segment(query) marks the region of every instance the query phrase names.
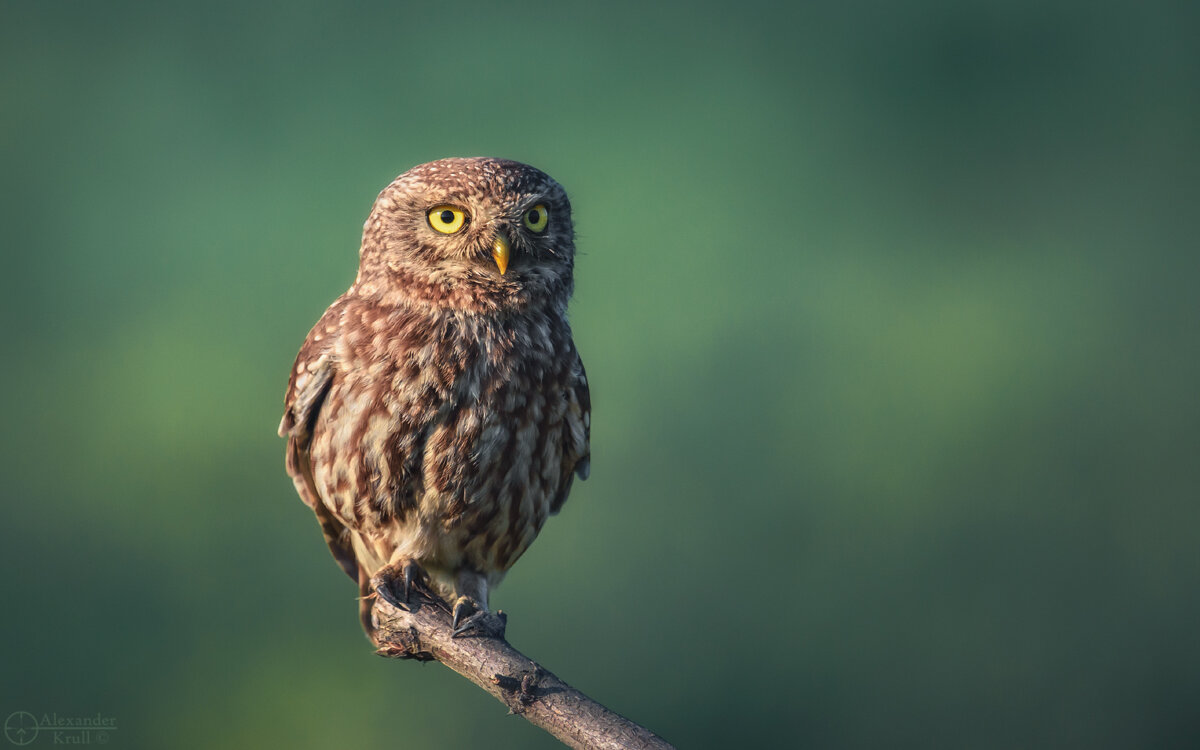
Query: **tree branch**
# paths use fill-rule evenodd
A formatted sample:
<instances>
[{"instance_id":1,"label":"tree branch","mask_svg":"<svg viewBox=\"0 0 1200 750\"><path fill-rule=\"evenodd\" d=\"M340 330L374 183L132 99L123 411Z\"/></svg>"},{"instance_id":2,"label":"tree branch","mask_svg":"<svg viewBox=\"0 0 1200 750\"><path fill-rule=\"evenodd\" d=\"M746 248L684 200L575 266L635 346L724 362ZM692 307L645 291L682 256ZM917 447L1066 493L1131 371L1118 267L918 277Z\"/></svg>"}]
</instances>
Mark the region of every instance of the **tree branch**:
<instances>
[{"instance_id":1,"label":"tree branch","mask_svg":"<svg viewBox=\"0 0 1200 750\"><path fill-rule=\"evenodd\" d=\"M418 587L410 593L407 611L378 595L374 597L373 614L378 627L374 637L380 655L422 661L437 660L474 683L508 706L509 710L545 730L570 747L585 750L615 750L629 748L656 750L673 750L671 745L653 733L608 709L567 684L515 649L503 638L465 633L452 638L451 616L447 605L432 593Z\"/></svg>"}]
</instances>

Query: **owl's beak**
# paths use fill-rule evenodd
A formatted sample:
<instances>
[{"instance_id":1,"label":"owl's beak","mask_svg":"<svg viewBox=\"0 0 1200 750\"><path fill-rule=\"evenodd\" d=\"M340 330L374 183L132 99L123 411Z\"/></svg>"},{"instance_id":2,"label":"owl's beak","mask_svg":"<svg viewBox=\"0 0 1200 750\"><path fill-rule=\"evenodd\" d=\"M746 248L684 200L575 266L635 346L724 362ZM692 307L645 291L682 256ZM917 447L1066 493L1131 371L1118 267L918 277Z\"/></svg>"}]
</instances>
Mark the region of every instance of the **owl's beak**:
<instances>
[{"instance_id":1,"label":"owl's beak","mask_svg":"<svg viewBox=\"0 0 1200 750\"><path fill-rule=\"evenodd\" d=\"M494 241L492 255L501 275L505 274L510 259L511 251L509 240L505 237L503 233L498 233Z\"/></svg>"}]
</instances>

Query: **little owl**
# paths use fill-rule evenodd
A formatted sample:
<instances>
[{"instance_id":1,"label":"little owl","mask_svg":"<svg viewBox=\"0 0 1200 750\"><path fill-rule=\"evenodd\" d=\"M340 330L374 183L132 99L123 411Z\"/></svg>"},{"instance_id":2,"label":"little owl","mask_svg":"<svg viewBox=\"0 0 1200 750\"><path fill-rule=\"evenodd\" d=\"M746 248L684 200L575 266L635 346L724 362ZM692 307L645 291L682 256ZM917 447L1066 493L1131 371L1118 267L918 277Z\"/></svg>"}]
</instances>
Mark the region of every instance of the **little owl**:
<instances>
[{"instance_id":1,"label":"little owl","mask_svg":"<svg viewBox=\"0 0 1200 750\"><path fill-rule=\"evenodd\" d=\"M570 203L562 187L543 172L518 162L487 158L453 158L416 166L381 191L364 226L357 278L312 328L291 371L279 433L287 438L286 466L303 501L313 509L335 559L360 587L363 628L373 633L370 596L376 587L406 601L415 578L426 574L433 590L452 604L455 633L489 624L488 595L567 498L574 474L586 479L589 469L590 402L587 379L565 314L573 286L574 243Z\"/></svg>"}]
</instances>

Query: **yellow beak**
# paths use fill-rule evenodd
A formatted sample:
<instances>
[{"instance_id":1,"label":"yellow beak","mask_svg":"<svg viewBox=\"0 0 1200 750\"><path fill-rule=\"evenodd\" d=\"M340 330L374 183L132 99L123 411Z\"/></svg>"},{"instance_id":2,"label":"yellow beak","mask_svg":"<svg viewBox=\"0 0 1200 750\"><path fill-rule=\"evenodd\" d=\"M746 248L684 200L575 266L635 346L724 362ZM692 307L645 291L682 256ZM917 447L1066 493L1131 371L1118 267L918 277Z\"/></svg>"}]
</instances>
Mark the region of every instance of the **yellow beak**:
<instances>
[{"instance_id":1,"label":"yellow beak","mask_svg":"<svg viewBox=\"0 0 1200 750\"><path fill-rule=\"evenodd\" d=\"M511 252L510 243L504 235L501 233L496 236L493 245L493 257L499 270L501 275L505 274L510 258Z\"/></svg>"}]
</instances>

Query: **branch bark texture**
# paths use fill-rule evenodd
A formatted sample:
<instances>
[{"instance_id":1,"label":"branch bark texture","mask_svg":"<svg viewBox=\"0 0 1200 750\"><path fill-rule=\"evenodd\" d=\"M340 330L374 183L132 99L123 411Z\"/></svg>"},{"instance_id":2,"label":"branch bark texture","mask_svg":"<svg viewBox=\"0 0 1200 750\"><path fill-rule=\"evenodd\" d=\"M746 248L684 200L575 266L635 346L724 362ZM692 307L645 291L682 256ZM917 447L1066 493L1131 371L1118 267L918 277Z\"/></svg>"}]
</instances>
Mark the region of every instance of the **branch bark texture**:
<instances>
[{"instance_id":1,"label":"branch bark texture","mask_svg":"<svg viewBox=\"0 0 1200 750\"><path fill-rule=\"evenodd\" d=\"M528 658L502 638L465 633L453 638L449 608L436 596L418 586L410 595L407 609L395 606L380 596L375 596L373 615L378 625L375 637L379 655L397 658L439 661L500 700L509 710L545 730L570 747L585 750L615 750L627 748L658 750L673 750L672 746L660 737L589 698Z\"/></svg>"}]
</instances>

